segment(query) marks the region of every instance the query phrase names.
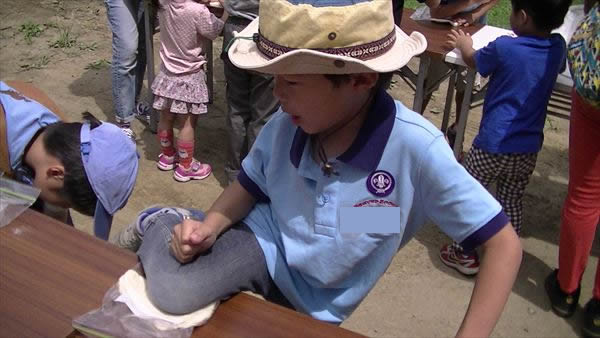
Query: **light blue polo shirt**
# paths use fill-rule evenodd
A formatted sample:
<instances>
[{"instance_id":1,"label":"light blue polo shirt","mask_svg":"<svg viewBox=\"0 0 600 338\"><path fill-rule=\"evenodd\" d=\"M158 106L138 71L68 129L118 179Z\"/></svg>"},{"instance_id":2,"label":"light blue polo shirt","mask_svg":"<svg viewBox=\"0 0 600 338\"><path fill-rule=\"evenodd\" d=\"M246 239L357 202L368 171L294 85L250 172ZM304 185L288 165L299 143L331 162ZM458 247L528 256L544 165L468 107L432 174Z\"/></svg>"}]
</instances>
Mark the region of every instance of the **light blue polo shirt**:
<instances>
[{"instance_id":1,"label":"light blue polo shirt","mask_svg":"<svg viewBox=\"0 0 600 338\"><path fill-rule=\"evenodd\" d=\"M243 160L239 181L259 201L244 221L254 232L263 251L271 277L286 297L297 309L323 321L340 322L348 317L384 273L397 251L412 238L429 218L447 234L469 250L484 242L509 222L499 203L457 163L441 132L425 119L391 98L384 90L377 94L372 108L356 140L346 152L331 161L339 175L325 176L319 166L311 157L311 148L308 135L292 123L288 115L280 110L265 125L248 156ZM354 206L398 206L400 215L397 233L369 233L370 224L364 223L364 233L340 233L339 212L342 208ZM373 222L385 221L375 218Z\"/></svg>"},{"instance_id":2,"label":"light blue polo shirt","mask_svg":"<svg viewBox=\"0 0 600 338\"><path fill-rule=\"evenodd\" d=\"M49 125L60 121L58 117L47 108L38 102L23 96L4 82L0 81L0 102L4 108L6 119L6 134L11 168L14 170L21 166L25 149L35 135L40 129Z\"/></svg>"}]
</instances>

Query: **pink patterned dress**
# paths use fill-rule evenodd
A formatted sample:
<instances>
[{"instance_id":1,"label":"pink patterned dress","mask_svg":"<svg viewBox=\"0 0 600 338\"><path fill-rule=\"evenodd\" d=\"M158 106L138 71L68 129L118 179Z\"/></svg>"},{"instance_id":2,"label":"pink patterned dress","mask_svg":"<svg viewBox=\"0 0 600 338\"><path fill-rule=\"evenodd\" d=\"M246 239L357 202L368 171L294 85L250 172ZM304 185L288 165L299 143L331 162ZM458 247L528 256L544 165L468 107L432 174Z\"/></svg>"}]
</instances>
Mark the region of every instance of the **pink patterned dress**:
<instances>
[{"instance_id":1,"label":"pink patterned dress","mask_svg":"<svg viewBox=\"0 0 600 338\"><path fill-rule=\"evenodd\" d=\"M205 66L207 58L203 50L203 45L206 39L214 40L220 33L223 27L223 22L208 11L206 6L191 0L159 0L160 6L158 13L160 25L160 57L162 61L159 72L152 84L151 90L155 96L152 108L179 114L202 114L207 112L208 92L206 81Z\"/></svg>"}]
</instances>

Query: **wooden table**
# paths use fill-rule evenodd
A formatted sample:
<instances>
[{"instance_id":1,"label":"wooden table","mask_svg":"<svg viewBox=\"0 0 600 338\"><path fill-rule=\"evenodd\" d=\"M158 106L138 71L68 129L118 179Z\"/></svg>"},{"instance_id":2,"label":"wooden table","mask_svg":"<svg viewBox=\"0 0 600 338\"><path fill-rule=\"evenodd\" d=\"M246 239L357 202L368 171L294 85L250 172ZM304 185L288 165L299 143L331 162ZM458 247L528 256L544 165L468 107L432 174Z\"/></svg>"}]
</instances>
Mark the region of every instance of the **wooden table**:
<instances>
[{"instance_id":1,"label":"wooden table","mask_svg":"<svg viewBox=\"0 0 600 338\"><path fill-rule=\"evenodd\" d=\"M137 263L136 255L36 212L27 210L8 225L0 229L0 335L7 337L63 337L74 334L71 324L72 319L100 306L104 294L118 279L123 273ZM238 294L220 305L214 315L207 324L195 330L193 336L220 337L360 337L360 335L339 327L315 320L308 316L245 294Z\"/></svg>"}]
</instances>

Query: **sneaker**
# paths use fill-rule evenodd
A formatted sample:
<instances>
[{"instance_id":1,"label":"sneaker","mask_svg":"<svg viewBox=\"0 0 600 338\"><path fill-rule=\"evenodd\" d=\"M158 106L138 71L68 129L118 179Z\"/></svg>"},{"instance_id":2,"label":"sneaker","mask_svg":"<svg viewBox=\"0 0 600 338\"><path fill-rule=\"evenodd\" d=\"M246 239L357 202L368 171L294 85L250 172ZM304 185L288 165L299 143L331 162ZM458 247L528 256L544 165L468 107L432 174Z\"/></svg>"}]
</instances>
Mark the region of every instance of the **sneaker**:
<instances>
[{"instance_id":1,"label":"sneaker","mask_svg":"<svg viewBox=\"0 0 600 338\"><path fill-rule=\"evenodd\" d=\"M150 123L150 107L145 104L147 103L142 102L138 102L135 107L134 111L134 115L139 119L146 122L146 123Z\"/></svg>"},{"instance_id":2,"label":"sneaker","mask_svg":"<svg viewBox=\"0 0 600 338\"><path fill-rule=\"evenodd\" d=\"M453 246L450 244L442 247L440 251L440 258L442 262L446 265L455 269L461 273L469 276L477 274L479 270L479 260L476 252L470 255L459 252L455 250Z\"/></svg>"},{"instance_id":3,"label":"sneaker","mask_svg":"<svg viewBox=\"0 0 600 338\"><path fill-rule=\"evenodd\" d=\"M158 169L165 171L173 170L177 161L176 157L175 155L171 156L164 155L163 153L160 153L159 158L158 162L157 160L157 165Z\"/></svg>"},{"instance_id":4,"label":"sneaker","mask_svg":"<svg viewBox=\"0 0 600 338\"><path fill-rule=\"evenodd\" d=\"M115 244L120 247L131 251L135 253L139 248L141 246L142 240L137 230L136 221L130 224L118 234L117 239Z\"/></svg>"},{"instance_id":5,"label":"sneaker","mask_svg":"<svg viewBox=\"0 0 600 338\"><path fill-rule=\"evenodd\" d=\"M137 137L135 132L129 127L120 127L121 131L130 139L135 143L136 143L136 137Z\"/></svg>"},{"instance_id":6,"label":"sneaker","mask_svg":"<svg viewBox=\"0 0 600 338\"><path fill-rule=\"evenodd\" d=\"M582 331L584 337L594 337L592 338L600 337L600 300L593 298L585 305L584 312L584 321Z\"/></svg>"},{"instance_id":7,"label":"sneaker","mask_svg":"<svg viewBox=\"0 0 600 338\"><path fill-rule=\"evenodd\" d=\"M181 182L186 182L192 180L199 180L203 179L207 177L211 174L212 170L211 166L207 164L194 160L189 168L185 169L182 165L178 164L176 169L174 173L174 180Z\"/></svg>"},{"instance_id":8,"label":"sneaker","mask_svg":"<svg viewBox=\"0 0 600 338\"><path fill-rule=\"evenodd\" d=\"M572 316L574 313L578 304L580 293L580 288L569 294L561 290L557 277L558 269L555 269L551 274L546 277L545 282L545 288L550 300L552 309L558 316L566 318Z\"/></svg>"}]
</instances>

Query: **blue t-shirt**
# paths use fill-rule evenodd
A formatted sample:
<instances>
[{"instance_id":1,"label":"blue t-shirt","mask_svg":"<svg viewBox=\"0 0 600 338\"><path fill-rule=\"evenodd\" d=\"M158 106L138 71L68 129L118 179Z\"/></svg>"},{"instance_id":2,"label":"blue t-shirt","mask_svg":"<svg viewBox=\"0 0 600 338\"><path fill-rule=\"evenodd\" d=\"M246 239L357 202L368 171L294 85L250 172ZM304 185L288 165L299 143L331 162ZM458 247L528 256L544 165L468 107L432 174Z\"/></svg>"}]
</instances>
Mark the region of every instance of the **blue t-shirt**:
<instances>
[{"instance_id":1,"label":"blue t-shirt","mask_svg":"<svg viewBox=\"0 0 600 338\"><path fill-rule=\"evenodd\" d=\"M427 220L431 220L447 234L469 250L486 241L509 222L499 204L455 159L441 132L421 116L413 112L381 90L377 95L357 138L345 153L330 160L339 175L326 176L313 158L309 136L293 124L288 114L278 110L263 128L249 154L243 161L239 181L259 201L243 221L252 229L264 253L269 272L275 283L296 309L323 321L340 322L349 316L384 273L397 251L411 239ZM368 233L377 223L389 221L382 214L365 223L360 234L340 231L340 214L345 210L375 212L380 208L357 208L364 207L394 207L398 217L395 226L398 233Z\"/></svg>"},{"instance_id":2,"label":"blue t-shirt","mask_svg":"<svg viewBox=\"0 0 600 338\"><path fill-rule=\"evenodd\" d=\"M502 36L476 52L475 57L477 71L483 76L491 76L484 102L483 111L479 132L474 141L474 145L489 153L535 153L540 150L543 142L543 131L548 102L558 74L564 69L566 62L566 44L560 34L553 34L548 38L542 38L523 36L516 37Z\"/></svg>"},{"instance_id":3,"label":"blue t-shirt","mask_svg":"<svg viewBox=\"0 0 600 338\"><path fill-rule=\"evenodd\" d=\"M4 82L0 81L0 102L4 108L6 119L6 134L9 153L9 159L11 168L16 171L21 167L25 149L35 135L40 129L49 125L60 121L58 117L47 108L38 102L24 96L8 85Z\"/></svg>"}]
</instances>

